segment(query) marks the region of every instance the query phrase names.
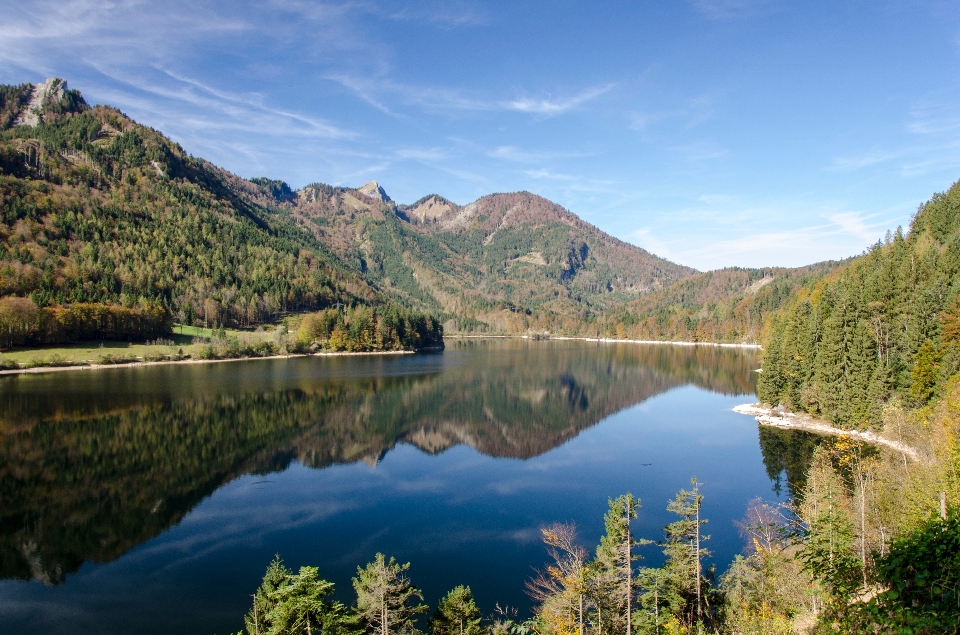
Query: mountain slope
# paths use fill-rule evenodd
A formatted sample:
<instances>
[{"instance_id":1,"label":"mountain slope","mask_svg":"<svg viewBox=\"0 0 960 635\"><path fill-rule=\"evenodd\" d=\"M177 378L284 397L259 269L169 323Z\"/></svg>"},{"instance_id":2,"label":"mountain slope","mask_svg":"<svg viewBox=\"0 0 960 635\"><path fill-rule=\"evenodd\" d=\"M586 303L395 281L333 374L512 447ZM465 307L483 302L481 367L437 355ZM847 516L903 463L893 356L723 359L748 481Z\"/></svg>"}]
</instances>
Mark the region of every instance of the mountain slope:
<instances>
[{"instance_id":1,"label":"mountain slope","mask_svg":"<svg viewBox=\"0 0 960 635\"><path fill-rule=\"evenodd\" d=\"M728 268L696 274L675 284L644 296L605 316L600 322L600 332L612 337L649 340L695 341L738 343L760 343L763 327L774 314L789 302L798 289L821 278L844 263L831 261L798 268Z\"/></svg>"},{"instance_id":2,"label":"mountain slope","mask_svg":"<svg viewBox=\"0 0 960 635\"><path fill-rule=\"evenodd\" d=\"M339 302L369 302L384 298L359 275L342 264L312 235L297 228L288 216L259 202L277 199L268 184L245 181L188 154L176 144L108 107L89 108L80 95L59 81L32 87L28 85L0 89L0 111L5 126L0 135L0 296L29 296L41 306L85 301L134 305L145 302L162 302L180 322L250 324L271 320L283 311L314 309Z\"/></svg>"},{"instance_id":3,"label":"mountain slope","mask_svg":"<svg viewBox=\"0 0 960 635\"><path fill-rule=\"evenodd\" d=\"M555 330L564 316L587 321L605 310L690 276L695 270L672 263L608 235L554 203L527 192L488 195L464 207L433 194L412 205L396 205L375 181L355 190L314 183L290 195L277 196L272 203L287 212L338 257L360 271L383 292L409 305L443 311L456 328L522 332L537 328Z\"/></svg>"},{"instance_id":4,"label":"mountain slope","mask_svg":"<svg viewBox=\"0 0 960 635\"><path fill-rule=\"evenodd\" d=\"M811 412L844 426L855 427L882 422L886 403L896 401L913 408L925 406L945 394L948 381L960 368L960 181L943 194L937 194L917 212L905 237L900 229L843 268L821 280L798 290L785 310L778 317L765 343L763 371L757 393L766 402Z\"/></svg>"}]
</instances>

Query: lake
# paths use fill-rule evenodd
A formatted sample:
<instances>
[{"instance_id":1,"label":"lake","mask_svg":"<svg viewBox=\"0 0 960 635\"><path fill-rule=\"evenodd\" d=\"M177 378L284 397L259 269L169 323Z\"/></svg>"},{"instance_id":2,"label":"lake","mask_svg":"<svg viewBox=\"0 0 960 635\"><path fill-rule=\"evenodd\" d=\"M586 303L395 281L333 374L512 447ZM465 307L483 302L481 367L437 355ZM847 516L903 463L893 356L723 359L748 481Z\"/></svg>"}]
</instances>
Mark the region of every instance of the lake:
<instances>
[{"instance_id":1,"label":"lake","mask_svg":"<svg viewBox=\"0 0 960 635\"><path fill-rule=\"evenodd\" d=\"M453 585L470 585L485 615L498 603L530 613L523 582L547 560L538 527L556 521L574 521L591 553L600 538L608 498L630 491L643 500L634 534L656 540L671 519L665 504L696 475L701 482L712 561L721 573L744 545L733 522L743 517L750 499L785 500L800 484L816 438L801 432L758 428L754 419L731 412L733 405L752 401L759 354L750 349L562 341L450 340L443 353L387 356L315 357L124 368L3 377L0 387L0 633L229 633L238 631L267 563L278 553L290 567L317 565L345 603L354 601L350 578L378 552L412 563L409 573L432 607ZM647 546L643 564L660 564L657 546Z\"/></svg>"}]
</instances>

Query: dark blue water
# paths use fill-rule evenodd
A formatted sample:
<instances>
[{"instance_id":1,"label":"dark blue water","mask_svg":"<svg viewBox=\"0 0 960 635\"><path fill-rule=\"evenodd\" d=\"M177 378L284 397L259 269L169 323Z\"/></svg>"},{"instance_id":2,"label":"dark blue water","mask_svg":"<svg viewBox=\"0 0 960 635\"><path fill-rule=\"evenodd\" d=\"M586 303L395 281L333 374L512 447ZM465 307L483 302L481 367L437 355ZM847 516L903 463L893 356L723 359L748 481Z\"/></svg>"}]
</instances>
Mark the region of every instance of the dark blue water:
<instances>
[{"instance_id":1,"label":"dark blue water","mask_svg":"<svg viewBox=\"0 0 960 635\"><path fill-rule=\"evenodd\" d=\"M721 571L743 546L733 521L742 517L751 498L785 498L789 491L782 474L796 468L796 439L760 437L755 421L730 411L735 404L751 401L757 354L745 350L562 342L472 341L450 343L444 354L395 357L318 358L123 369L14 378L0 382L0 493L3 497L0 524L0 633L225 633L238 631L267 562L279 553L290 567L316 565L346 603L353 601L350 577L378 551L412 564L410 574L431 605L456 584L469 584L486 614L498 603L529 611L522 583L546 558L537 527L555 521L574 521L591 552L600 537L608 498L630 491L643 499L635 534L656 540L670 518L665 505L695 474L701 482L713 560ZM656 546L646 548L644 565L661 562Z\"/></svg>"}]
</instances>

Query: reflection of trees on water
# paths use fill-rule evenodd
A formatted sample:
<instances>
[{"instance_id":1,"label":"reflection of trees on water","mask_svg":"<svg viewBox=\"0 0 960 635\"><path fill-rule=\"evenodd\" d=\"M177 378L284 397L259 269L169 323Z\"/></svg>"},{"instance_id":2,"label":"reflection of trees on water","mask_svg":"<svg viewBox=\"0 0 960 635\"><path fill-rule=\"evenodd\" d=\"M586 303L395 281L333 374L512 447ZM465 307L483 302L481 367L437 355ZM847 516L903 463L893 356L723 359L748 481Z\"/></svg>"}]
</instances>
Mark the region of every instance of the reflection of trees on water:
<instances>
[{"instance_id":1,"label":"reflection of trees on water","mask_svg":"<svg viewBox=\"0 0 960 635\"><path fill-rule=\"evenodd\" d=\"M782 493L785 484L789 498L800 498L806 484L806 476L811 463L814 450L824 440L822 436L799 430L784 429L758 425L760 446L766 471L774 484L774 489L778 496Z\"/></svg>"},{"instance_id":2,"label":"reflection of trees on water","mask_svg":"<svg viewBox=\"0 0 960 635\"><path fill-rule=\"evenodd\" d=\"M109 372L44 384L28 379L8 381L0 399L0 578L34 578L56 585L86 561L107 562L170 527L218 487L241 475L283 470L293 459L317 468L360 460L376 461L399 442L410 443L432 454L462 443L490 456L528 458L554 448L613 413L677 386L691 384L726 394L752 393L755 354L720 348L471 341L450 344L442 372L309 379L308 369L327 362L304 358L255 368L277 369L267 382L228 381L244 364L173 369L169 367Z\"/></svg>"}]
</instances>

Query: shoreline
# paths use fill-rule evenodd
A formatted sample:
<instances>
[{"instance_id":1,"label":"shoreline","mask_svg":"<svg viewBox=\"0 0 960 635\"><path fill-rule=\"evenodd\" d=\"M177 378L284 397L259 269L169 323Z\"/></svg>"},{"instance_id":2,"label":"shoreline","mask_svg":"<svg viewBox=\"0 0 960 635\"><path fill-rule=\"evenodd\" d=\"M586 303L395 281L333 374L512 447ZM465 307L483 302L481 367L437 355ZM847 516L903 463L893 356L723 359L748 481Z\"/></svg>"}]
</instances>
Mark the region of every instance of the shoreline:
<instances>
[{"instance_id":1,"label":"shoreline","mask_svg":"<svg viewBox=\"0 0 960 635\"><path fill-rule=\"evenodd\" d=\"M903 443L886 438L870 431L849 430L838 428L804 413L779 413L761 403L736 405L732 410L737 413L754 417L758 424L785 429L796 429L828 436L846 436L876 445L884 446L909 457L915 461L920 461L920 453L914 448Z\"/></svg>"},{"instance_id":2,"label":"shoreline","mask_svg":"<svg viewBox=\"0 0 960 635\"><path fill-rule=\"evenodd\" d=\"M762 349L761 344L735 343L707 342L675 341L659 340L642 340L607 338L600 338L565 336L556 336L550 335L545 337L534 335L522 335L482 334L478 335L470 334L450 334L444 338L457 339L491 339L495 338L508 339L525 339L547 341L551 340L572 341L581 341L605 343L653 344L658 345L726 347L731 348Z\"/></svg>"},{"instance_id":3,"label":"shoreline","mask_svg":"<svg viewBox=\"0 0 960 635\"><path fill-rule=\"evenodd\" d=\"M111 364L79 364L60 366L40 366L0 370L0 377L16 375L88 370L103 370L107 369L179 364L200 364L275 359L285 359L301 357L322 357L414 354L420 352L435 352L442 349L434 347L413 351L367 351L353 352L349 351L306 353L279 355L217 359L194 359L147 361ZM539 341L557 340L562 341L582 341L586 342L684 346L704 346L751 349L761 349L760 344L647 340L641 340L563 336L554 336L540 337L536 335L468 334L454 334L445 336L450 339L523 339Z\"/></svg>"},{"instance_id":4,"label":"shoreline","mask_svg":"<svg viewBox=\"0 0 960 635\"><path fill-rule=\"evenodd\" d=\"M330 352L304 353L258 357L245 357L214 359L194 359L147 361L141 361L113 364L84 364L60 366L42 366L16 369L0 370L0 377L5 376L56 372L90 370L103 370L110 369L182 364L202 364L277 359L285 359L307 357L328 357L378 355L397 355L414 354L421 351L407 351L364 351L354 352L348 351ZM423 349L423 352L430 352L436 349Z\"/></svg>"}]
</instances>

